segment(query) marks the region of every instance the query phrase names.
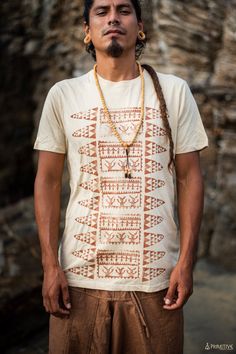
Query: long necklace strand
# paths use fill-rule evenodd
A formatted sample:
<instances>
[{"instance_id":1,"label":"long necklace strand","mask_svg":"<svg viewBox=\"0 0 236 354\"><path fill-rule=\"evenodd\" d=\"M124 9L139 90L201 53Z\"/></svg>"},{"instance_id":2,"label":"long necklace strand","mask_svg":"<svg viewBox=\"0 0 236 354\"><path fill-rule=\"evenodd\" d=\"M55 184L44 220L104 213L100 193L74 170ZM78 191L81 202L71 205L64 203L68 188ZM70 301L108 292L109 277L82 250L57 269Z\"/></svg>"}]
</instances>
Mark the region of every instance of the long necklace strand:
<instances>
[{"instance_id":1,"label":"long necklace strand","mask_svg":"<svg viewBox=\"0 0 236 354\"><path fill-rule=\"evenodd\" d=\"M109 124L114 134L117 138L121 145L125 148L127 161L125 171L125 178L132 178L131 173L131 171L129 163L129 148L135 141L142 125L144 118L144 100L145 92L144 81L144 77L141 65L139 62L137 62L141 79L141 115L140 122L137 128L133 138L129 143L122 140L122 139L115 125L112 120L111 115L106 104L104 96L101 87L99 83L97 72L97 64L94 65L94 76L97 88L99 92L103 107L105 113L108 119Z\"/></svg>"}]
</instances>

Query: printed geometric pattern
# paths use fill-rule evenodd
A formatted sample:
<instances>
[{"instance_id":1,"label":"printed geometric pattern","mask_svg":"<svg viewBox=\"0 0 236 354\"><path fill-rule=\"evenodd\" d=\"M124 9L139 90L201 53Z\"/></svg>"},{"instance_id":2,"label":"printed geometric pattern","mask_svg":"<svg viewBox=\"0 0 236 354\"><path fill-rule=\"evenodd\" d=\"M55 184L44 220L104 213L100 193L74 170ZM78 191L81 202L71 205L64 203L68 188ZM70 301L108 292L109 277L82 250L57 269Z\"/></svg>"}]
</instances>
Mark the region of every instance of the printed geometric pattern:
<instances>
[{"instance_id":1,"label":"printed geometric pattern","mask_svg":"<svg viewBox=\"0 0 236 354\"><path fill-rule=\"evenodd\" d=\"M123 146L122 146L118 143L109 142L99 141L99 152L102 158L110 157L111 158L119 158L126 157L126 152ZM142 143L140 142L136 142L130 147L129 152L129 158L132 157L142 157Z\"/></svg>"},{"instance_id":2,"label":"printed geometric pattern","mask_svg":"<svg viewBox=\"0 0 236 354\"><path fill-rule=\"evenodd\" d=\"M97 255L97 259L98 265L97 274L99 278L108 278L113 279L111 278L130 279L135 279L139 278L140 272L139 268L140 262L140 253L137 251L132 251L126 250L122 252L108 251L98 251Z\"/></svg>"},{"instance_id":3,"label":"printed geometric pattern","mask_svg":"<svg viewBox=\"0 0 236 354\"><path fill-rule=\"evenodd\" d=\"M83 182L78 186L82 187L87 190L91 190L90 191L99 193L99 179L97 178L95 178L91 180L86 182Z\"/></svg>"},{"instance_id":4,"label":"printed geometric pattern","mask_svg":"<svg viewBox=\"0 0 236 354\"><path fill-rule=\"evenodd\" d=\"M101 236L100 238L102 243L107 244L140 244L140 235L137 231L133 232L129 231L122 231L120 230L116 232L112 231L109 231L101 232Z\"/></svg>"},{"instance_id":5,"label":"printed geometric pattern","mask_svg":"<svg viewBox=\"0 0 236 354\"><path fill-rule=\"evenodd\" d=\"M165 165L165 154L167 150L164 140L167 133L163 126L160 111L147 106L145 110L144 122L135 143L129 148L129 163L132 178L124 178L124 174L114 172L124 172L127 161L125 148L118 142L109 125L107 116L103 109L94 108L87 111L73 114L71 118L81 120L78 130L74 131L73 137L86 138L73 140L78 146L77 151L80 164L78 173L82 172L80 181L78 185L78 194L83 187L76 201L79 215L75 220L80 224L79 231L71 235L77 242L72 253L79 260L77 264L73 262L69 272L87 278L99 283L99 279L111 280L111 288L113 279L139 281L131 283L135 285L155 279L167 270L162 267L162 261L158 262L166 255L163 250L165 237L160 224L164 219L161 215L165 204L164 189L157 190L165 186L163 173L159 173ZM140 107L119 109L109 109L111 118L123 140L129 142L136 131L141 115ZM155 261L160 266L155 268ZM158 207L158 215L154 214Z\"/></svg>"},{"instance_id":6,"label":"printed geometric pattern","mask_svg":"<svg viewBox=\"0 0 236 354\"><path fill-rule=\"evenodd\" d=\"M116 126L117 131L121 134L123 140L127 140L136 133L137 128L140 121L141 113L140 107L133 107L135 108L114 109L110 109L109 111L113 122ZM101 133L101 137L111 138L109 137L114 134L111 129L109 124L108 119L103 109L101 109L100 114L101 125L104 125ZM138 136L143 133L143 124L139 131Z\"/></svg>"},{"instance_id":7,"label":"printed geometric pattern","mask_svg":"<svg viewBox=\"0 0 236 354\"><path fill-rule=\"evenodd\" d=\"M160 258L164 257L165 253L166 252L159 252L147 250L144 250L144 258L143 263L144 265L149 264L160 259Z\"/></svg>"},{"instance_id":8,"label":"printed geometric pattern","mask_svg":"<svg viewBox=\"0 0 236 354\"><path fill-rule=\"evenodd\" d=\"M100 222L99 229L100 230L99 241L102 243L109 243L114 244L118 243L123 244L139 244L141 237L141 216L133 214L128 216L121 215L117 215L101 214L100 218Z\"/></svg>"},{"instance_id":9,"label":"printed geometric pattern","mask_svg":"<svg viewBox=\"0 0 236 354\"><path fill-rule=\"evenodd\" d=\"M154 120L161 119L161 116L160 111L152 108L146 107L146 120Z\"/></svg>"},{"instance_id":10,"label":"printed geometric pattern","mask_svg":"<svg viewBox=\"0 0 236 354\"><path fill-rule=\"evenodd\" d=\"M145 155L148 156L164 152L167 150L165 148L151 141L146 141L146 148Z\"/></svg>"},{"instance_id":11,"label":"printed geometric pattern","mask_svg":"<svg viewBox=\"0 0 236 354\"><path fill-rule=\"evenodd\" d=\"M98 196L99 197L90 198L92 199L83 200L78 202L79 204L90 209L98 211L99 209L99 201L100 197Z\"/></svg>"},{"instance_id":12,"label":"printed geometric pattern","mask_svg":"<svg viewBox=\"0 0 236 354\"><path fill-rule=\"evenodd\" d=\"M150 196L145 196L145 205L144 210L146 211L154 209L160 206L165 203L164 201Z\"/></svg>"},{"instance_id":13,"label":"printed geometric pattern","mask_svg":"<svg viewBox=\"0 0 236 354\"><path fill-rule=\"evenodd\" d=\"M87 126L76 131L71 135L74 137L78 137L93 138L93 140L96 136L96 124L92 124L92 125Z\"/></svg>"},{"instance_id":14,"label":"printed geometric pattern","mask_svg":"<svg viewBox=\"0 0 236 354\"><path fill-rule=\"evenodd\" d=\"M133 122L135 121L139 122L141 117L141 111L140 107L138 108L111 109L109 110L112 121L116 124L117 123L121 123L125 122L125 123L129 122ZM104 109L101 109L100 114L101 123L104 124L104 123L108 123L108 119L106 114L105 113Z\"/></svg>"},{"instance_id":15,"label":"printed geometric pattern","mask_svg":"<svg viewBox=\"0 0 236 354\"><path fill-rule=\"evenodd\" d=\"M135 177L127 180L127 178L110 178L102 177L101 180L101 188L102 192L104 195L109 194L132 194L141 193L142 183L141 185L142 180L141 177Z\"/></svg>"},{"instance_id":16,"label":"printed geometric pattern","mask_svg":"<svg viewBox=\"0 0 236 354\"><path fill-rule=\"evenodd\" d=\"M147 129L146 127L146 137L148 137L165 136L166 135L166 131L162 128L154 124L147 122L146 125Z\"/></svg>"},{"instance_id":17,"label":"printed geometric pattern","mask_svg":"<svg viewBox=\"0 0 236 354\"><path fill-rule=\"evenodd\" d=\"M146 157L145 162L145 174L155 173L153 172L161 171L163 168L163 166L158 162L154 160L148 159Z\"/></svg>"},{"instance_id":18,"label":"printed geometric pattern","mask_svg":"<svg viewBox=\"0 0 236 354\"><path fill-rule=\"evenodd\" d=\"M97 166L97 160L95 160L90 163L83 166L81 166L80 171L82 172L86 172L90 174L96 175L96 176L98 175Z\"/></svg>"},{"instance_id":19,"label":"printed geometric pattern","mask_svg":"<svg viewBox=\"0 0 236 354\"><path fill-rule=\"evenodd\" d=\"M99 147L100 163L101 171L103 172L120 171L124 171L127 162L126 153L125 149L118 143L106 142L100 141L98 145ZM129 154L129 162L131 170L136 171L142 171L142 145L140 142L136 142L133 146L130 147Z\"/></svg>"},{"instance_id":20,"label":"printed geometric pattern","mask_svg":"<svg viewBox=\"0 0 236 354\"><path fill-rule=\"evenodd\" d=\"M79 267L76 267L68 269L68 271L78 275L80 275L87 278L94 279L95 274L95 264L90 264L92 265L87 265Z\"/></svg>"},{"instance_id":21,"label":"printed geometric pattern","mask_svg":"<svg viewBox=\"0 0 236 354\"><path fill-rule=\"evenodd\" d=\"M84 224L94 228L97 228L98 216L98 214L96 213L94 214L92 214L88 216L84 216L78 217L75 219L78 223Z\"/></svg>"},{"instance_id":22,"label":"printed geometric pattern","mask_svg":"<svg viewBox=\"0 0 236 354\"><path fill-rule=\"evenodd\" d=\"M158 180L154 178L146 177L145 180L145 193L147 193L155 190L155 189L163 187L165 184L166 183L162 180Z\"/></svg>"},{"instance_id":23,"label":"printed geometric pattern","mask_svg":"<svg viewBox=\"0 0 236 354\"><path fill-rule=\"evenodd\" d=\"M89 232L83 233L75 235L74 236L75 238L80 241L91 245L94 246L96 245L96 231L93 231Z\"/></svg>"},{"instance_id":24,"label":"printed geometric pattern","mask_svg":"<svg viewBox=\"0 0 236 354\"><path fill-rule=\"evenodd\" d=\"M96 157L97 153L96 155L96 141L93 142L88 144L87 143L84 147L83 145L79 150L79 153L82 154L92 157Z\"/></svg>"},{"instance_id":25,"label":"printed geometric pattern","mask_svg":"<svg viewBox=\"0 0 236 354\"><path fill-rule=\"evenodd\" d=\"M141 205L141 194L133 194L135 195L118 196L120 195L111 196L107 195L102 197L102 206L105 208L112 208L119 209L123 208L130 209L139 208Z\"/></svg>"},{"instance_id":26,"label":"printed geometric pattern","mask_svg":"<svg viewBox=\"0 0 236 354\"><path fill-rule=\"evenodd\" d=\"M146 229L150 228L159 224L163 221L163 217L155 215L145 214L144 217L144 228Z\"/></svg>"},{"instance_id":27,"label":"printed geometric pattern","mask_svg":"<svg viewBox=\"0 0 236 354\"><path fill-rule=\"evenodd\" d=\"M154 278L162 274L165 270L164 268L145 268L144 266L143 271L143 276L142 280L143 282L152 280Z\"/></svg>"},{"instance_id":28,"label":"printed geometric pattern","mask_svg":"<svg viewBox=\"0 0 236 354\"><path fill-rule=\"evenodd\" d=\"M146 232L144 234L144 248L150 247L151 246L155 244L160 242L164 237L162 234L158 234Z\"/></svg>"},{"instance_id":29,"label":"printed geometric pattern","mask_svg":"<svg viewBox=\"0 0 236 354\"><path fill-rule=\"evenodd\" d=\"M72 252L73 255L79 258L81 258L87 261L94 261L96 253L96 248L94 247L95 248L86 249Z\"/></svg>"},{"instance_id":30,"label":"printed geometric pattern","mask_svg":"<svg viewBox=\"0 0 236 354\"><path fill-rule=\"evenodd\" d=\"M76 113L71 115L71 118L75 119L88 120L96 121L97 119L98 108L92 108L94 109L90 109L84 112L82 112Z\"/></svg>"}]
</instances>

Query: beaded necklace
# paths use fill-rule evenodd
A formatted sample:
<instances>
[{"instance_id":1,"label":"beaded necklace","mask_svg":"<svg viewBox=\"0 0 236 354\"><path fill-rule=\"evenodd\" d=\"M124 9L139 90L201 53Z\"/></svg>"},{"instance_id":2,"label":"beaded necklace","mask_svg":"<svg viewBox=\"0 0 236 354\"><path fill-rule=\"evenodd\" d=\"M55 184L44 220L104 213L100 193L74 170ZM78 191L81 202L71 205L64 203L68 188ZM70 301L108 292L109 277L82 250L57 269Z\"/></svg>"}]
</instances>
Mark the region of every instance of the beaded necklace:
<instances>
[{"instance_id":1,"label":"beaded necklace","mask_svg":"<svg viewBox=\"0 0 236 354\"><path fill-rule=\"evenodd\" d=\"M127 161L125 169L125 178L132 178L131 171L129 164L129 150L130 146L132 146L136 139L142 125L144 118L144 100L145 92L144 81L144 77L141 65L138 61L137 63L141 79L141 115L140 122L137 128L133 138L130 142L127 142L123 141L112 120L111 115L106 104L104 96L101 87L99 83L97 72L97 64L94 65L94 76L97 88L99 92L103 107L105 113L108 119L109 124L114 134L117 138L120 143L125 149L126 153Z\"/></svg>"}]
</instances>

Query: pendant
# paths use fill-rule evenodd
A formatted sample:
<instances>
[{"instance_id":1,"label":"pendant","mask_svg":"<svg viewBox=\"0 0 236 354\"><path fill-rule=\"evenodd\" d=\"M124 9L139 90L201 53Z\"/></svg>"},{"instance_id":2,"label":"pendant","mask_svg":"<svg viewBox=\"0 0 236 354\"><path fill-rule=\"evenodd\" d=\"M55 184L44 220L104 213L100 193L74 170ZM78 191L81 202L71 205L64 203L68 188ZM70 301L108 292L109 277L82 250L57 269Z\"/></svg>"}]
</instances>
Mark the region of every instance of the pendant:
<instances>
[{"instance_id":1,"label":"pendant","mask_svg":"<svg viewBox=\"0 0 236 354\"><path fill-rule=\"evenodd\" d=\"M127 163L127 165L125 169L125 178L129 178L130 179L132 178L131 173L131 171L129 167L129 158L128 160L129 155L128 146L126 149Z\"/></svg>"},{"instance_id":2,"label":"pendant","mask_svg":"<svg viewBox=\"0 0 236 354\"><path fill-rule=\"evenodd\" d=\"M131 179L132 178L131 171L127 168L126 167L125 178L127 178Z\"/></svg>"}]
</instances>

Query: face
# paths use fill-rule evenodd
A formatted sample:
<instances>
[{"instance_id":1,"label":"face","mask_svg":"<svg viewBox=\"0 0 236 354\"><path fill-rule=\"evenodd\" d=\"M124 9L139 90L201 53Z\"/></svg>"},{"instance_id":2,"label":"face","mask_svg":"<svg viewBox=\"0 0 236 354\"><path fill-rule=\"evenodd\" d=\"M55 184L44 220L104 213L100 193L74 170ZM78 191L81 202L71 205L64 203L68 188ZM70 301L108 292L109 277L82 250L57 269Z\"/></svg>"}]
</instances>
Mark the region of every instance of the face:
<instances>
[{"instance_id":1,"label":"face","mask_svg":"<svg viewBox=\"0 0 236 354\"><path fill-rule=\"evenodd\" d=\"M139 30L143 30L143 26L142 22L138 22L131 0L95 0L89 14L89 25L85 25L85 32L90 34L97 55L102 52L115 57L121 56L124 51L135 51L136 42Z\"/></svg>"}]
</instances>

